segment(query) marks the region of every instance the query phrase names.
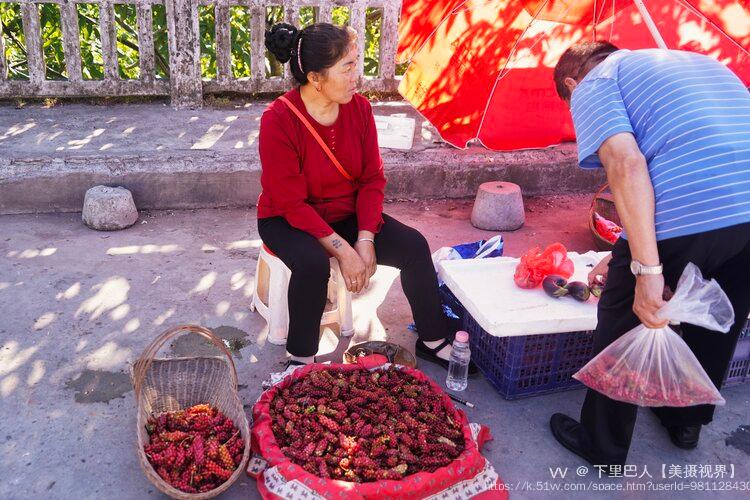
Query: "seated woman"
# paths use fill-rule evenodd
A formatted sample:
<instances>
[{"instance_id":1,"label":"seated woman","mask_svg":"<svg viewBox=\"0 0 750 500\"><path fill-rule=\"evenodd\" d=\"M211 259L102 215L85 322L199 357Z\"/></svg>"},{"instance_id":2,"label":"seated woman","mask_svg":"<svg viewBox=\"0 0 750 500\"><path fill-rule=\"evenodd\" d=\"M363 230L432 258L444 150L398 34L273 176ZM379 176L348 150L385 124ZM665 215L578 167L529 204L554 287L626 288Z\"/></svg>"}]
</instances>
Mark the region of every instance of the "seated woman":
<instances>
[{"instance_id":1,"label":"seated woman","mask_svg":"<svg viewBox=\"0 0 750 500\"><path fill-rule=\"evenodd\" d=\"M329 255L337 259L348 290L356 294L367 287L378 263L400 269L403 288L410 305L419 335L416 345L416 354L447 367L452 336L441 308L436 277L427 241L420 233L383 213L385 180L373 112L367 99L357 93L357 58L356 35L352 30L325 23L313 24L300 31L282 22L266 33L266 47L283 63L289 62L292 75L300 85L273 102L261 117L259 142L262 192L258 202L258 227L262 241L292 270L288 293L290 322L286 347L293 364L313 363L318 347L320 320L325 306L330 268ZM319 141L305 123L306 120L324 143Z\"/></svg>"}]
</instances>

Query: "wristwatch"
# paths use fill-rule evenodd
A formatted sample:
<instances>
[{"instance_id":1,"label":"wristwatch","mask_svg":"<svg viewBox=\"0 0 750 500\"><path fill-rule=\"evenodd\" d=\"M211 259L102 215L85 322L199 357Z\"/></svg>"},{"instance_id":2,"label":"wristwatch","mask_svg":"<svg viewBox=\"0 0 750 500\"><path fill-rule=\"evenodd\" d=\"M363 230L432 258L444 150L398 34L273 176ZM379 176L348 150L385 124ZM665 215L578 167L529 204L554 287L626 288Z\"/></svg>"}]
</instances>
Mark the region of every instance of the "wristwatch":
<instances>
[{"instance_id":1,"label":"wristwatch","mask_svg":"<svg viewBox=\"0 0 750 500\"><path fill-rule=\"evenodd\" d=\"M657 275L662 274L663 268L662 264L655 266L645 266L640 262L636 260L632 260L630 265L630 269L632 273L636 276L647 275Z\"/></svg>"}]
</instances>

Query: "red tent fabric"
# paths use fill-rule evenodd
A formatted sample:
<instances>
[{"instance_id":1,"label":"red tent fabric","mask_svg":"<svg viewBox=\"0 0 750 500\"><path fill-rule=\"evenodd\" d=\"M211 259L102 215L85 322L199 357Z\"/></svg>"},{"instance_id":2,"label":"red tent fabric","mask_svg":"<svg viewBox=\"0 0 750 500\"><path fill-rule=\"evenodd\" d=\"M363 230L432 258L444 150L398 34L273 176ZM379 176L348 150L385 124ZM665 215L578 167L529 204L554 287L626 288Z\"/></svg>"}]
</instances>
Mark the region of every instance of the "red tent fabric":
<instances>
[{"instance_id":1,"label":"red tent fabric","mask_svg":"<svg viewBox=\"0 0 750 500\"><path fill-rule=\"evenodd\" d=\"M492 150L508 150L548 146L576 139L567 106L557 97L552 78L553 69L561 54L573 43L588 40L608 40L622 48L636 49L655 47L654 40L632 0L404 0L399 28L398 62L410 62L399 88L400 93L436 127L445 141L463 149L474 138ZM646 0L646 6L668 47L705 53L727 64L746 84L750 84L750 0Z\"/></svg>"}]
</instances>

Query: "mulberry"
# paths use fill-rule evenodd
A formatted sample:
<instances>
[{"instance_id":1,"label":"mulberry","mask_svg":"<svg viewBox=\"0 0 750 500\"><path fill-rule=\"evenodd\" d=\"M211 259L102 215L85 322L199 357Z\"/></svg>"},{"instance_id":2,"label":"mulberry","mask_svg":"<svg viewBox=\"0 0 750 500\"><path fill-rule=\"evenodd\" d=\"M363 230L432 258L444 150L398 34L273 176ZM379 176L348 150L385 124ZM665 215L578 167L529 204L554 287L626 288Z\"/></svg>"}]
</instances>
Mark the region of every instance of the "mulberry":
<instances>
[{"instance_id":1,"label":"mulberry","mask_svg":"<svg viewBox=\"0 0 750 500\"><path fill-rule=\"evenodd\" d=\"M313 455L315 451L316 445L314 442L309 442L302 451L302 456L305 460L309 460Z\"/></svg>"},{"instance_id":2,"label":"mulberry","mask_svg":"<svg viewBox=\"0 0 750 500\"><path fill-rule=\"evenodd\" d=\"M333 432L338 432L339 430L339 425L334 421L328 417L324 415L319 415L319 422L327 429Z\"/></svg>"},{"instance_id":3,"label":"mulberry","mask_svg":"<svg viewBox=\"0 0 750 500\"><path fill-rule=\"evenodd\" d=\"M170 441L172 442L181 441L191 436L187 433L182 431L175 431L173 432L165 432L160 435L160 438L165 441Z\"/></svg>"},{"instance_id":4,"label":"mulberry","mask_svg":"<svg viewBox=\"0 0 750 500\"><path fill-rule=\"evenodd\" d=\"M318 442L318 443L315 448L314 452L316 456L320 456L324 454L327 449L329 445L328 440L324 438Z\"/></svg>"},{"instance_id":5,"label":"mulberry","mask_svg":"<svg viewBox=\"0 0 750 500\"><path fill-rule=\"evenodd\" d=\"M212 474L213 474L222 481L225 481L231 477L232 472L225 469L215 462L210 460L208 460L205 465L206 470Z\"/></svg>"},{"instance_id":6,"label":"mulberry","mask_svg":"<svg viewBox=\"0 0 750 500\"><path fill-rule=\"evenodd\" d=\"M348 453L352 453L356 450L357 446L357 442L354 437L343 435L345 434L339 434L339 443L342 449Z\"/></svg>"},{"instance_id":7,"label":"mulberry","mask_svg":"<svg viewBox=\"0 0 750 500\"><path fill-rule=\"evenodd\" d=\"M330 475L325 461L321 460L317 463L318 467L317 472L320 477L326 478L330 478Z\"/></svg>"},{"instance_id":8,"label":"mulberry","mask_svg":"<svg viewBox=\"0 0 750 500\"><path fill-rule=\"evenodd\" d=\"M299 419L299 415L291 410L289 407L283 409L283 416L289 421L295 422Z\"/></svg>"},{"instance_id":9,"label":"mulberry","mask_svg":"<svg viewBox=\"0 0 750 500\"><path fill-rule=\"evenodd\" d=\"M218 457L220 461L221 465L223 465L225 469L234 470L235 466L234 465L234 461L229 451L225 445L220 445L218 452Z\"/></svg>"},{"instance_id":10,"label":"mulberry","mask_svg":"<svg viewBox=\"0 0 750 500\"><path fill-rule=\"evenodd\" d=\"M363 455L359 455L354 458L354 466L360 468L378 468L378 464L370 458Z\"/></svg>"}]
</instances>

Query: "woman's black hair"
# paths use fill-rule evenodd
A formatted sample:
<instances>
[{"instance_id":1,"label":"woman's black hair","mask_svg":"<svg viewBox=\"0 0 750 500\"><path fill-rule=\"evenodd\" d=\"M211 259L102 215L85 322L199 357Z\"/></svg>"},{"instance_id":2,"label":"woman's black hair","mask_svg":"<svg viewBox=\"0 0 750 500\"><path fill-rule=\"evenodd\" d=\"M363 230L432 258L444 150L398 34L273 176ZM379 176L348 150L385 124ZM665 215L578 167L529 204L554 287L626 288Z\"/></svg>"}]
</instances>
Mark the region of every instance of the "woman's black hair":
<instances>
[{"instance_id":1,"label":"woman's black hair","mask_svg":"<svg viewBox=\"0 0 750 500\"><path fill-rule=\"evenodd\" d=\"M291 71L296 81L303 85L308 83L307 73L312 72L324 73L328 69L335 65L347 52L354 37L353 31L349 28L341 27L327 23L316 23L299 30L290 24L280 23L275 25L265 33L265 46L282 64L289 62ZM299 47L302 53L297 53Z\"/></svg>"}]
</instances>

